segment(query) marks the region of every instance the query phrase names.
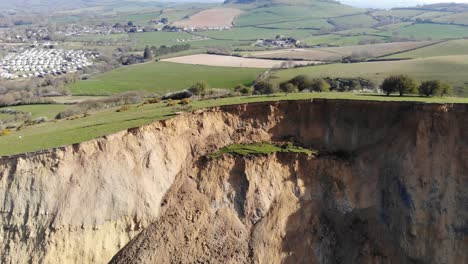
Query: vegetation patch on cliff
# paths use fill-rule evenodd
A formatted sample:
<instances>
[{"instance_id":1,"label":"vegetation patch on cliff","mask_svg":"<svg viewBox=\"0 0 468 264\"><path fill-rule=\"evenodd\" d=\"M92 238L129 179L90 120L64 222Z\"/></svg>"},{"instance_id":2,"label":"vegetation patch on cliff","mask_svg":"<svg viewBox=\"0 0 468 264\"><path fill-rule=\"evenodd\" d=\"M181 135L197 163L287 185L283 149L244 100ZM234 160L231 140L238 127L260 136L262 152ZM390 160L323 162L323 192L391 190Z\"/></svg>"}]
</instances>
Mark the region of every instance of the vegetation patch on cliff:
<instances>
[{"instance_id":1,"label":"vegetation patch on cliff","mask_svg":"<svg viewBox=\"0 0 468 264\"><path fill-rule=\"evenodd\" d=\"M274 153L301 153L309 155L315 155L319 153L317 151L296 146L290 142L286 143L281 143L259 142L261 143L241 144L233 144L226 146L222 148L218 151L214 153L209 155L210 158L215 159L220 157L225 154L237 155L241 156L245 156L266 155Z\"/></svg>"}]
</instances>

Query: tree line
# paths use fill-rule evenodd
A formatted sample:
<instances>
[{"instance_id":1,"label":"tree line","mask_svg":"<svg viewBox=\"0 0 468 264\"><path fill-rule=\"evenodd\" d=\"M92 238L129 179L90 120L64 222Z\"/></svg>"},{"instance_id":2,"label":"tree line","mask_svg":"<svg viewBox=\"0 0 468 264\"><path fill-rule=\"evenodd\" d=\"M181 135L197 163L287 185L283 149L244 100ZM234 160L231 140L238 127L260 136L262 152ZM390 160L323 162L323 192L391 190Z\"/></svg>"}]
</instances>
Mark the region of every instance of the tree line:
<instances>
[{"instance_id":1,"label":"tree line","mask_svg":"<svg viewBox=\"0 0 468 264\"><path fill-rule=\"evenodd\" d=\"M153 57L158 57L169 54L188 50L190 49L190 44L184 44L180 45L176 45L170 46L163 45L159 47L151 46L153 47L146 46L144 50L143 56L145 60L153 59Z\"/></svg>"},{"instance_id":2,"label":"tree line","mask_svg":"<svg viewBox=\"0 0 468 264\"><path fill-rule=\"evenodd\" d=\"M404 96L406 94L418 94L422 96L444 96L452 94L453 88L450 84L443 82L439 80L434 80L424 81L419 84L416 80L409 76L405 75L397 75L395 76L390 76L384 80L381 86L381 90L388 96L393 93L397 93L401 96Z\"/></svg>"}]
</instances>

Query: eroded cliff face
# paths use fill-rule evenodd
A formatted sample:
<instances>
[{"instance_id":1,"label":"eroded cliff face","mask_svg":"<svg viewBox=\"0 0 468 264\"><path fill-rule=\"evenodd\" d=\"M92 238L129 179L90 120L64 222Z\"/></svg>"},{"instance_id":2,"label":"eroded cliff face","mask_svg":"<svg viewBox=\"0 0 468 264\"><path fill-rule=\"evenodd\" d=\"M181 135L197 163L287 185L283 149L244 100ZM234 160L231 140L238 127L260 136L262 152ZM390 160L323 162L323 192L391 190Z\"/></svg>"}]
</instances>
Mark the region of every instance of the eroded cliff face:
<instances>
[{"instance_id":1,"label":"eroded cliff face","mask_svg":"<svg viewBox=\"0 0 468 264\"><path fill-rule=\"evenodd\" d=\"M115 263L169 262L286 263L308 262L315 263L463 263L468 261L468 207L468 161L468 107L464 105L426 105L422 104L316 100L312 101L282 102L232 106L203 110L72 146L31 154L0 159L0 198L1 202L0 263L106 263L121 249L113 259ZM204 157L227 144L270 141L293 141L300 145L320 150L322 154L316 157L299 154L280 154L251 158L224 156L213 161Z\"/></svg>"}]
</instances>

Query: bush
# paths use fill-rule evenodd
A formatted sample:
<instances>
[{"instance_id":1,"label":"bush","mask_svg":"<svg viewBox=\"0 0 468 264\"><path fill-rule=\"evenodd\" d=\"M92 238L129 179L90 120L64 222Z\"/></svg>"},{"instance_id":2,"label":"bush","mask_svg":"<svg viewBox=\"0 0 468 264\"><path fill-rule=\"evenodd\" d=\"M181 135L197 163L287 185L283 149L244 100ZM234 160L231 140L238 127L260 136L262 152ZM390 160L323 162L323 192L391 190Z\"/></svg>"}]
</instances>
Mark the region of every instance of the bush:
<instances>
[{"instance_id":1,"label":"bush","mask_svg":"<svg viewBox=\"0 0 468 264\"><path fill-rule=\"evenodd\" d=\"M122 106L122 107L116 110L116 112L122 112L130 110L130 106Z\"/></svg>"},{"instance_id":2,"label":"bush","mask_svg":"<svg viewBox=\"0 0 468 264\"><path fill-rule=\"evenodd\" d=\"M370 80L363 78L360 77L356 78L330 78L328 77L324 79L330 86L330 90L334 91L343 92L359 90L367 89L368 90L374 90L376 87L375 83Z\"/></svg>"},{"instance_id":3,"label":"bush","mask_svg":"<svg viewBox=\"0 0 468 264\"><path fill-rule=\"evenodd\" d=\"M288 81L299 89L299 91L302 91L310 88L310 78L304 75L299 75Z\"/></svg>"},{"instance_id":4,"label":"bush","mask_svg":"<svg viewBox=\"0 0 468 264\"><path fill-rule=\"evenodd\" d=\"M26 123L24 124L28 126L30 125L34 125L47 122L48 121L47 117L39 117L37 118L36 118L32 120L27 120L23 123Z\"/></svg>"},{"instance_id":5,"label":"bush","mask_svg":"<svg viewBox=\"0 0 468 264\"><path fill-rule=\"evenodd\" d=\"M273 84L269 82L265 81L258 81L254 86L254 92L258 94L272 94L275 92L275 88Z\"/></svg>"},{"instance_id":6,"label":"bush","mask_svg":"<svg viewBox=\"0 0 468 264\"><path fill-rule=\"evenodd\" d=\"M168 99L167 102L167 106L175 106L176 105L176 101L172 100L173 99Z\"/></svg>"},{"instance_id":7,"label":"bush","mask_svg":"<svg viewBox=\"0 0 468 264\"><path fill-rule=\"evenodd\" d=\"M161 101L161 99L159 98L151 98L153 99L149 99L144 103L147 104L153 104L160 103Z\"/></svg>"},{"instance_id":8,"label":"bush","mask_svg":"<svg viewBox=\"0 0 468 264\"><path fill-rule=\"evenodd\" d=\"M179 103L181 105L189 105L191 103L191 99L187 98L182 99Z\"/></svg>"},{"instance_id":9,"label":"bush","mask_svg":"<svg viewBox=\"0 0 468 264\"><path fill-rule=\"evenodd\" d=\"M330 86L327 82L322 79L312 79L310 82L310 87L313 91L320 92L325 92L330 91Z\"/></svg>"},{"instance_id":10,"label":"bush","mask_svg":"<svg viewBox=\"0 0 468 264\"><path fill-rule=\"evenodd\" d=\"M253 89L250 87L248 87L243 84L241 84L237 85L234 89L234 91L243 95L251 95L253 93Z\"/></svg>"},{"instance_id":11,"label":"bush","mask_svg":"<svg viewBox=\"0 0 468 264\"><path fill-rule=\"evenodd\" d=\"M453 92L453 88L450 84L446 83L442 83L441 88L439 94L440 97L444 96L451 95Z\"/></svg>"},{"instance_id":12,"label":"bush","mask_svg":"<svg viewBox=\"0 0 468 264\"><path fill-rule=\"evenodd\" d=\"M204 95L204 94L208 88L209 90L209 85L204 81L199 81L191 86L188 90L192 93L196 95Z\"/></svg>"},{"instance_id":13,"label":"bush","mask_svg":"<svg viewBox=\"0 0 468 264\"><path fill-rule=\"evenodd\" d=\"M9 129L2 129L0 132L0 136L6 136L11 134L11 130Z\"/></svg>"},{"instance_id":14,"label":"bush","mask_svg":"<svg viewBox=\"0 0 468 264\"><path fill-rule=\"evenodd\" d=\"M394 92L398 92L400 96L404 96L402 95L407 94L415 93L417 89L417 84L415 80L408 76L404 75L399 75L397 76L391 76L385 79L383 83L382 84L381 88L387 96Z\"/></svg>"},{"instance_id":15,"label":"bush","mask_svg":"<svg viewBox=\"0 0 468 264\"><path fill-rule=\"evenodd\" d=\"M281 83L279 87L282 92L286 93L286 96L289 92L290 93L297 91L297 87L293 84L289 82L285 82Z\"/></svg>"}]
</instances>

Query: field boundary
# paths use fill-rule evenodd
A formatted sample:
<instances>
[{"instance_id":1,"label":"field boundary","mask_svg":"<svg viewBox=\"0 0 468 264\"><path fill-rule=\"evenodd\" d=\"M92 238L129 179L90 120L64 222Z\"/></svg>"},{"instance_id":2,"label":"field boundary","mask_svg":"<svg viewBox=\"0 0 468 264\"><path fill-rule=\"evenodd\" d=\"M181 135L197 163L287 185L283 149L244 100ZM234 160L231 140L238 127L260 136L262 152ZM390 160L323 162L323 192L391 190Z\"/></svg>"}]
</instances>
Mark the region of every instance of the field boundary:
<instances>
[{"instance_id":1,"label":"field boundary","mask_svg":"<svg viewBox=\"0 0 468 264\"><path fill-rule=\"evenodd\" d=\"M426 45L411 49L409 49L404 51L391 53L384 55L376 57L375 58L377 59L386 57L395 55L400 54L417 50L424 48L425 48L436 45L444 43L450 41L448 40L443 40L441 41L440 41Z\"/></svg>"}]
</instances>

